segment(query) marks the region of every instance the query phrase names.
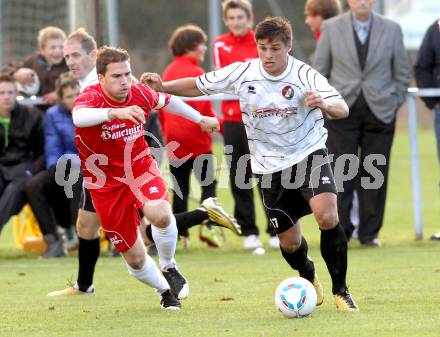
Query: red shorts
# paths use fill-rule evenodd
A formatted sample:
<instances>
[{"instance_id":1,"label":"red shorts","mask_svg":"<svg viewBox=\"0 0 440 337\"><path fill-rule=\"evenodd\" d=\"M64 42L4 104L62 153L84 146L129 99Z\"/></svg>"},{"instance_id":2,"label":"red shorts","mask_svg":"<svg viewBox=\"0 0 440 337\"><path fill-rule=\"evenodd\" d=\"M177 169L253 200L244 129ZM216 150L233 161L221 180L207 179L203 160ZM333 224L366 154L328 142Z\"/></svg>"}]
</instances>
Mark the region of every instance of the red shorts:
<instances>
[{"instance_id":1,"label":"red shorts","mask_svg":"<svg viewBox=\"0 0 440 337\"><path fill-rule=\"evenodd\" d=\"M140 160L133 164L132 170L133 176L137 179L129 179L125 178L123 182L118 182L112 179L100 189L91 189L90 192L94 206L101 222L101 226L114 246L121 252L125 252L133 246L136 241L138 234L138 227L141 221L141 217L139 211L145 203L151 200L167 200L168 192L165 182L162 177L154 159L147 157L146 160Z\"/></svg>"}]
</instances>

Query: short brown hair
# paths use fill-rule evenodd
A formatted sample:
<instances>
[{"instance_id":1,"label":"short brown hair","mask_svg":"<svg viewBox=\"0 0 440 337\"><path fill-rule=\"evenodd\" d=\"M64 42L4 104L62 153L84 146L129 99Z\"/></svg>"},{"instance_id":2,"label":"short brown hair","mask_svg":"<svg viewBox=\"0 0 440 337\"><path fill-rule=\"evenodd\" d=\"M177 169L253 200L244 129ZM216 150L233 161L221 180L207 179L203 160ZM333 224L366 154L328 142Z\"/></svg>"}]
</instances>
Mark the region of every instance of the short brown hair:
<instances>
[{"instance_id":1,"label":"short brown hair","mask_svg":"<svg viewBox=\"0 0 440 337\"><path fill-rule=\"evenodd\" d=\"M69 34L68 38L67 36L67 41L70 41L75 40L80 43L83 50L88 54L97 49L97 45L95 40L84 28L80 28L75 31Z\"/></svg>"},{"instance_id":2,"label":"short brown hair","mask_svg":"<svg viewBox=\"0 0 440 337\"><path fill-rule=\"evenodd\" d=\"M129 61L129 55L127 51L123 49L106 46L103 46L98 50L96 64L97 73L102 75L106 75L105 74L107 70L107 65L111 63L117 63L122 62Z\"/></svg>"},{"instance_id":3,"label":"short brown hair","mask_svg":"<svg viewBox=\"0 0 440 337\"><path fill-rule=\"evenodd\" d=\"M256 41L264 39L269 39L270 42L278 38L286 45L292 42L292 28L290 23L287 19L280 17L267 17L256 25L255 36Z\"/></svg>"},{"instance_id":4,"label":"short brown hair","mask_svg":"<svg viewBox=\"0 0 440 337\"><path fill-rule=\"evenodd\" d=\"M0 83L7 82L9 83L13 83L15 86L15 81L13 77L11 75L4 73L0 73Z\"/></svg>"},{"instance_id":5,"label":"short brown hair","mask_svg":"<svg viewBox=\"0 0 440 337\"><path fill-rule=\"evenodd\" d=\"M168 47L174 56L179 56L183 55L192 50L202 43L206 43L207 39L206 33L199 27L195 25L190 24L178 27L172 34L170 39L168 43Z\"/></svg>"},{"instance_id":6,"label":"short brown hair","mask_svg":"<svg viewBox=\"0 0 440 337\"><path fill-rule=\"evenodd\" d=\"M39 31L37 40L38 42L38 46L40 49L44 48L48 40L53 39L60 39L65 40L66 38L65 32L59 28L54 26L49 26L44 28Z\"/></svg>"},{"instance_id":7,"label":"short brown hair","mask_svg":"<svg viewBox=\"0 0 440 337\"><path fill-rule=\"evenodd\" d=\"M60 75L56 81L55 85L55 89L58 101L61 101L63 98L63 92L66 87L74 88L80 85L78 80L72 77L72 75L68 72L67 72L60 74Z\"/></svg>"},{"instance_id":8,"label":"short brown hair","mask_svg":"<svg viewBox=\"0 0 440 337\"><path fill-rule=\"evenodd\" d=\"M339 15L341 12L341 6L339 0L307 0L305 7L305 16L321 16L324 20Z\"/></svg>"},{"instance_id":9,"label":"short brown hair","mask_svg":"<svg viewBox=\"0 0 440 337\"><path fill-rule=\"evenodd\" d=\"M253 20L253 13L252 4L247 0L224 0L222 4L222 9L223 17L225 20L227 12L230 9L241 9L245 12L249 19Z\"/></svg>"}]
</instances>

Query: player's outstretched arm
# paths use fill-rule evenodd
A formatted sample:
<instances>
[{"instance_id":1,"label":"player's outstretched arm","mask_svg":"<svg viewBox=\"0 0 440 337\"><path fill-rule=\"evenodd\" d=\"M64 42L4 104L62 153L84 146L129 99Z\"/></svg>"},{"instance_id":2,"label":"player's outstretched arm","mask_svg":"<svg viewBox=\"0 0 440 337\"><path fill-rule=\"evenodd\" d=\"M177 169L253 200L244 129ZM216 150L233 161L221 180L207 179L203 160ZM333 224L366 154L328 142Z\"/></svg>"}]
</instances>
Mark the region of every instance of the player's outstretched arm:
<instances>
[{"instance_id":1,"label":"player's outstretched arm","mask_svg":"<svg viewBox=\"0 0 440 337\"><path fill-rule=\"evenodd\" d=\"M192 107L184 102L180 98L175 96L171 96L170 100L166 108L166 110L174 114L180 115L196 123L198 123L203 130L210 133L221 130L218 119L213 117L203 116L196 110Z\"/></svg>"},{"instance_id":2,"label":"player's outstretched arm","mask_svg":"<svg viewBox=\"0 0 440 337\"><path fill-rule=\"evenodd\" d=\"M191 97L202 96L203 94L197 87L196 82L196 78L192 77L184 78L166 82L162 82L161 76L156 73L147 73L142 74L140 78L141 82L147 85L157 92L163 92L168 93L173 95Z\"/></svg>"},{"instance_id":3,"label":"player's outstretched arm","mask_svg":"<svg viewBox=\"0 0 440 337\"><path fill-rule=\"evenodd\" d=\"M136 124L145 123L145 114L143 110L137 106L128 106L130 107L118 108L86 108L88 107L74 109L72 114L74 125L77 127L89 127L97 125L114 119L129 120Z\"/></svg>"},{"instance_id":4,"label":"player's outstretched arm","mask_svg":"<svg viewBox=\"0 0 440 337\"><path fill-rule=\"evenodd\" d=\"M310 108L314 107L318 107L322 111L326 113L329 118L334 119L340 119L348 117L349 109L344 99L338 97L323 99L320 93L316 91L312 90L305 92L305 105Z\"/></svg>"}]
</instances>

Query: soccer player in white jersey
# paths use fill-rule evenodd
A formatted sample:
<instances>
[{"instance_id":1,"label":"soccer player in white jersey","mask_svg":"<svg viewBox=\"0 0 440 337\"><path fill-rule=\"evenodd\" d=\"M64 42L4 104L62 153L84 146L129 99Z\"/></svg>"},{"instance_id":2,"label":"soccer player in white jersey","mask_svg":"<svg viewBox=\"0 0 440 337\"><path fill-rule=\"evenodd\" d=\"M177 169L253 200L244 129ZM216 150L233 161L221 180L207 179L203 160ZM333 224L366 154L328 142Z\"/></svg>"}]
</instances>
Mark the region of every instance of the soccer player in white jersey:
<instances>
[{"instance_id":1,"label":"soccer player in white jersey","mask_svg":"<svg viewBox=\"0 0 440 337\"><path fill-rule=\"evenodd\" d=\"M347 259L347 239L338 219L336 188L325 145L327 132L323 125L325 115L329 118L344 118L348 116L348 107L337 91L329 85L326 79L308 65L289 55L292 45L292 30L289 21L279 17L265 19L257 25L255 35L260 59L243 62L237 62L215 71L207 73L196 78L188 78L162 83L158 74L146 73L141 76L141 80L160 91L181 96L194 96L227 93L238 95L250 149L252 170L257 176L262 189L263 202L266 212L280 239L280 248L285 261L302 276L314 284L318 297L317 305L323 302L323 290L316 274L313 262L309 259L307 242L302 235L299 220L304 215L313 213L321 231L321 252L332 279L332 290L337 308L343 311L354 311L359 310L348 290L346 283Z\"/></svg>"}]
</instances>

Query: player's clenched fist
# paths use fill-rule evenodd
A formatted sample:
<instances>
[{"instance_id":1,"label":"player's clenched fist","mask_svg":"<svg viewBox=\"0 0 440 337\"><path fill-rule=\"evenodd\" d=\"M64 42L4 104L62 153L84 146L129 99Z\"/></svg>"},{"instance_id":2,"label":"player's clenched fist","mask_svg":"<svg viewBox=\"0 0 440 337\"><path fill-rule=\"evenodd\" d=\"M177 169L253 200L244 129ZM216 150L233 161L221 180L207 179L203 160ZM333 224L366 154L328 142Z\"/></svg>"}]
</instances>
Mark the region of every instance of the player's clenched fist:
<instances>
[{"instance_id":1,"label":"player's clenched fist","mask_svg":"<svg viewBox=\"0 0 440 337\"><path fill-rule=\"evenodd\" d=\"M200 122L200 125L203 130L207 132L212 133L216 131L218 132L220 129L220 127L219 122L217 118L211 117L203 116Z\"/></svg>"},{"instance_id":2,"label":"player's clenched fist","mask_svg":"<svg viewBox=\"0 0 440 337\"><path fill-rule=\"evenodd\" d=\"M140 123L144 124L146 121L145 116L145 112L139 107L137 105L121 108L113 108L109 110L108 115L110 119L110 120L117 119L125 120L129 120L136 124L140 124Z\"/></svg>"},{"instance_id":3,"label":"player's clenched fist","mask_svg":"<svg viewBox=\"0 0 440 337\"><path fill-rule=\"evenodd\" d=\"M141 75L140 80L143 84L147 85L151 88L156 91L163 91L162 82L160 75L156 73L155 73L146 72Z\"/></svg>"},{"instance_id":4,"label":"player's clenched fist","mask_svg":"<svg viewBox=\"0 0 440 337\"><path fill-rule=\"evenodd\" d=\"M317 107L325 110L325 101L324 101L319 93L315 91L305 91L304 96L305 94L305 105L308 107Z\"/></svg>"}]
</instances>

